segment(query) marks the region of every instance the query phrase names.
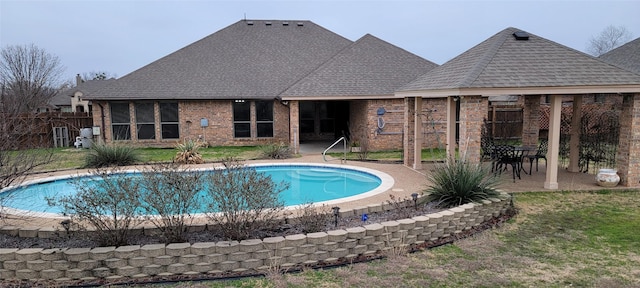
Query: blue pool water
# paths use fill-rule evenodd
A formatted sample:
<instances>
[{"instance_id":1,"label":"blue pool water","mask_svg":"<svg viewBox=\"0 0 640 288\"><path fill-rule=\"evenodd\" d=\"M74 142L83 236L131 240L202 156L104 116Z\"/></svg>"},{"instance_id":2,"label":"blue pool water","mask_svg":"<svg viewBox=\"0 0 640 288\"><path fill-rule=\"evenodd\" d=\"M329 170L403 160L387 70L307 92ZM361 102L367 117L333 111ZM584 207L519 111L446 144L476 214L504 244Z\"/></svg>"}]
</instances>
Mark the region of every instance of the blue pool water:
<instances>
[{"instance_id":1,"label":"blue pool water","mask_svg":"<svg viewBox=\"0 0 640 288\"><path fill-rule=\"evenodd\" d=\"M262 165L252 166L259 172L263 172L268 175L277 183L284 181L290 184L289 189L281 193L280 197L284 201L285 206L289 206L310 203L318 203L362 194L381 189L382 179L371 172L334 166L302 165ZM6 207L27 211L59 214L62 212L60 207L52 207L47 204L46 198L55 198L76 193L75 188L72 184L73 178L50 180L28 184L5 191L0 194L0 203ZM140 173L124 173L121 177L137 177ZM98 177L94 177L95 181L100 181ZM91 180L89 176L81 176ZM206 192L201 192L203 196Z\"/></svg>"}]
</instances>

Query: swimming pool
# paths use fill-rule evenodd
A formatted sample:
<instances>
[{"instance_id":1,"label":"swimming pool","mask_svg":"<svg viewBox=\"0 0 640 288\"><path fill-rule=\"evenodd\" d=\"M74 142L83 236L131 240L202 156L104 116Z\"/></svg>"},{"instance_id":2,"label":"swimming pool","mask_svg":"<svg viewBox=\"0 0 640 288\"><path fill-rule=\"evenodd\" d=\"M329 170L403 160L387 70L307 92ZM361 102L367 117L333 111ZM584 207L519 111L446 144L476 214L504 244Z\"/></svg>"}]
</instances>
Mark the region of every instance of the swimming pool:
<instances>
[{"instance_id":1,"label":"swimming pool","mask_svg":"<svg viewBox=\"0 0 640 288\"><path fill-rule=\"evenodd\" d=\"M295 206L309 203L331 205L342 202L356 200L375 195L391 189L394 183L393 178L387 174L376 170L346 165L283 163L275 164L256 164L246 165L253 167L259 172L263 172L268 175L277 183L283 181L289 183L289 188L280 195L286 206ZM4 189L0 194L0 202L8 213L28 213L43 217L61 217L61 207L52 207L47 204L46 198L55 198L76 193L75 188L71 183L74 178L92 176L85 174L53 177L27 182L20 186ZM126 172L127 177L139 175L139 171L131 170ZM197 213L201 211L193 211Z\"/></svg>"}]
</instances>

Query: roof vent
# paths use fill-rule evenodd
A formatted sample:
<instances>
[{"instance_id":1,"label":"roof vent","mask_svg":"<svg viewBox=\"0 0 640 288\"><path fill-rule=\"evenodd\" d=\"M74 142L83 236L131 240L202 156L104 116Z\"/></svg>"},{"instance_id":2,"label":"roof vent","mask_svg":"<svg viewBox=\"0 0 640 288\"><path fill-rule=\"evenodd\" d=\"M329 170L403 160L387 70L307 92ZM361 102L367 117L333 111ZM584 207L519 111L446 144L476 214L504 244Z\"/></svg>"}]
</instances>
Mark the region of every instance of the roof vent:
<instances>
[{"instance_id":1,"label":"roof vent","mask_svg":"<svg viewBox=\"0 0 640 288\"><path fill-rule=\"evenodd\" d=\"M281 24L284 26L289 26L289 22L286 21Z\"/></svg>"},{"instance_id":2,"label":"roof vent","mask_svg":"<svg viewBox=\"0 0 640 288\"><path fill-rule=\"evenodd\" d=\"M247 21L247 25L252 26L254 24L253 21Z\"/></svg>"},{"instance_id":3,"label":"roof vent","mask_svg":"<svg viewBox=\"0 0 640 288\"><path fill-rule=\"evenodd\" d=\"M527 32L521 31L516 31L518 32L514 32L513 35L514 36L516 40L528 40L529 38L529 34Z\"/></svg>"},{"instance_id":4,"label":"roof vent","mask_svg":"<svg viewBox=\"0 0 640 288\"><path fill-rule=\"evenodd\" d=\"M265 22L266 26L271 26L272 24L272 22Z\"/></svg>"},{"instance_id":5,"label":"roof vent","mask_svg":"<svg viewBox=\"0 0 640 288\"><path fill-rule=\"evenodd\" d=\"M299 26L303 26L304 25L303 22L297 22L296 25Z\"/></svg>"}]
</instances>

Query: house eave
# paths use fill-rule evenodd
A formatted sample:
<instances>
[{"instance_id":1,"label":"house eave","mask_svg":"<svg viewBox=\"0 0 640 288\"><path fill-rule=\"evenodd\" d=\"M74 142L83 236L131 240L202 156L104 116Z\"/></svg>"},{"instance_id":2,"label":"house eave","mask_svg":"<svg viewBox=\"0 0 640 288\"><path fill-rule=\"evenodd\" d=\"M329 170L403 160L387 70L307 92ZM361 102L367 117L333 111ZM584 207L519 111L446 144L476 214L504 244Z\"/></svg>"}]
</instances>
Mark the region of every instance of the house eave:
<instances>
[{"instance_id":1,"label":"house eave","mask_svg":"<svg viewBox=\"0 0 640 288\"><path fill-rule=\"evenodd\" d=\"M281 96L282 100L289 101L340 101L361 100L366 100L387 99L391 99L396 98L391 94L387 94L385 95L360 95L338 96Z\"/></svg>"},{"instance_id":2,"label":"house eave","mask_svg":"<svg viewBox=\"0 0 640 288\"><path fill-rule=\"evenodd\" d=\"M468 88L446 89L421 90L405 91L396 92L394 98L416 97L429 98L439 98L451 96L474 95L490 96L509 95L559 95L582 94L609 93L640 93L640 84L632 84L628 85L605 85L583 86L542 87L520 87L498 88Z\"/></svg>"}]
</instances>

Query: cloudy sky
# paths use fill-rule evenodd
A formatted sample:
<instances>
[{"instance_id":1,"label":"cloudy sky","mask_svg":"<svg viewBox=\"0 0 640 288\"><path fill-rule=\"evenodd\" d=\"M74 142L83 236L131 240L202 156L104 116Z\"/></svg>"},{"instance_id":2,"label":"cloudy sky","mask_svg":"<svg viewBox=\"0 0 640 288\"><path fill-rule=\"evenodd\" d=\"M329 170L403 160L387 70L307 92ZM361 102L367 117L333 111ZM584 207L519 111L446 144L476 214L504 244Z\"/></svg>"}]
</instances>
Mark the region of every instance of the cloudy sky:
<instances>
[{"instance_id":1,"label":"cloudy sky","mask_svg":"<svg viewBox=\"0 0 640 288\"><path fill-rule=\"evenodd\" d=\"M368 33L438 64L442 64L505 28L515 27L584 52L590 38L610 25L626 27L634 38L640 37L640 1L562 1L548 0L528 1L512 0L496 1L416 0L410 1L340 0L312 1L226 1L210 0L162 1L140 0L135 1L109 0L61 1L0 0L0 46L34 44L59 57L66 70L62 80L72 80L74 75L100 71L121 77L145 65L242 19L309 20L353 41Z\"/></svg>"}]
</instances>

